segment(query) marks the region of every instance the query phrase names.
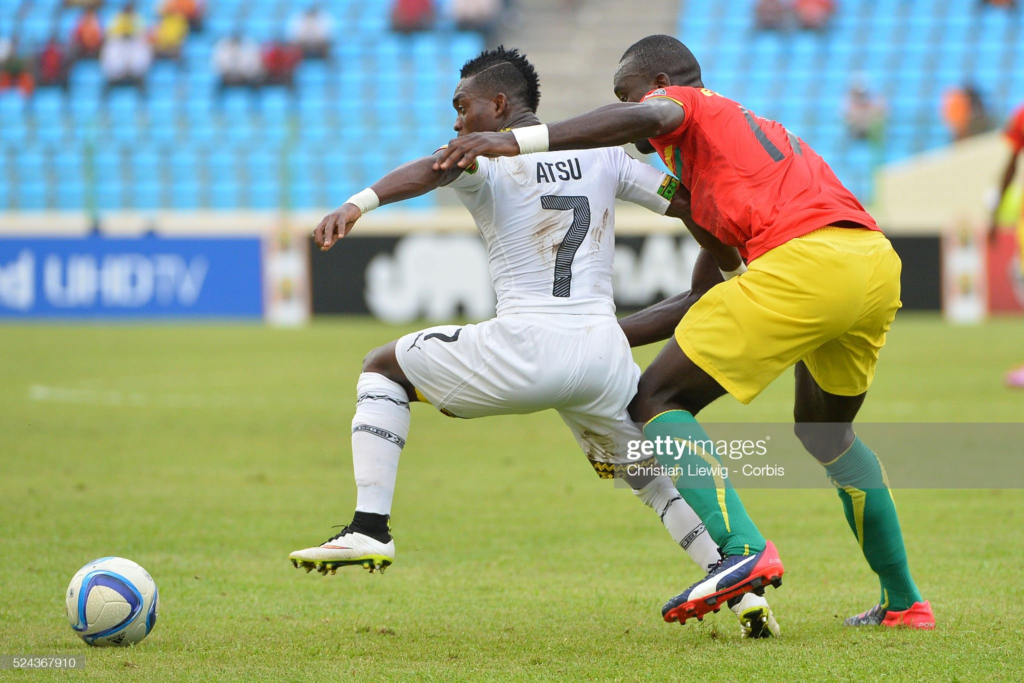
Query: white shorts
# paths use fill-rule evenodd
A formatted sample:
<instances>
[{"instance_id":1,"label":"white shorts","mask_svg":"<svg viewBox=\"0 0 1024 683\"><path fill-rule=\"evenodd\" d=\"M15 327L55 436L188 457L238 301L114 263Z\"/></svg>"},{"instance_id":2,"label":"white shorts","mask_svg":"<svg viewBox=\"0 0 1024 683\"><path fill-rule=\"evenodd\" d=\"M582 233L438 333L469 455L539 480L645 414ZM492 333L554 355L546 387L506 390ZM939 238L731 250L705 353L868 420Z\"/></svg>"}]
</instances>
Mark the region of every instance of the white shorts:
<instances>
[{"instance_id":1,"label":"white shorts","mask_svg":"<svg viewBox=\"0 0 1024 683\"><path fill-rule=\"evenodd\" d=\"M478 324L438 326L403 336L397 343L396 354L399 365L420 396L442 412L453 417L472 418L508 414L524 414L549 409L557 409L599 474L603 474L597 463L627 462L628 441L642 440L642 431L631 420L626 409L636 392L640 373L615 316L548 314L509 314Z\"/></svg>"}]
</instances>

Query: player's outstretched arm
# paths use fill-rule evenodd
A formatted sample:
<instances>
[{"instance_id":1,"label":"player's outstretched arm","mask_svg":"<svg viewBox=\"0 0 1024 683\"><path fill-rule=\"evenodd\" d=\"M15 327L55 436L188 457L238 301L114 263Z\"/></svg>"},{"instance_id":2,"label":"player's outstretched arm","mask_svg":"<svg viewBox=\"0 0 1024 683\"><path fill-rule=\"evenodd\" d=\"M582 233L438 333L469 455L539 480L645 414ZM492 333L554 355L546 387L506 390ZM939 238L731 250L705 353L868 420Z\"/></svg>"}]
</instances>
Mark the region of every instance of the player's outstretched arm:
<instances>
[{"instance_id":1,"label":"player's outstretched arm","mask_svg":"<svg viewBox=\"0 0 1024 683\"><path fill-rule=\"evenodd\" d=\"M632 348L666 340L672 336L676 327L689 309L712 287L723 281L723 277L711 253L707 250L702 248L695 263L690 290L660 302L620 320L619 323Z\"/></svg>"},{"instance_id":2,"label":"player's outstretched arm","mask_svg":"<svg viewBox=\"0 0 1024 683\"><path fill-rule=\"evenodd\" d=\"M461 168L442 170L434 170L436 155L409 162L392 171L368 188L353 196L340 207L323 219L314 231L314 238L321 250L325 251L349 233L358 219L364 214L380 206L420 196L451 182L462 172Z\"/></svg>"},{"instance_id":3,"label":"player's outstretched arm","mask_svg":"<svg viewBox=\"0 0 1024 683\"><path fill-rule=\"evenodd\" d=\"M617 146L663 135L677 129L684 120L684 109L669 99L656 98L643 102L610 104L582 115L546 126L531 126L502 133L474 133L456 138L443 150L436 166L438 170L456 167L467 168L479 157L507 156L552 150L584 149Z\"/></svg>"}]
</instances>

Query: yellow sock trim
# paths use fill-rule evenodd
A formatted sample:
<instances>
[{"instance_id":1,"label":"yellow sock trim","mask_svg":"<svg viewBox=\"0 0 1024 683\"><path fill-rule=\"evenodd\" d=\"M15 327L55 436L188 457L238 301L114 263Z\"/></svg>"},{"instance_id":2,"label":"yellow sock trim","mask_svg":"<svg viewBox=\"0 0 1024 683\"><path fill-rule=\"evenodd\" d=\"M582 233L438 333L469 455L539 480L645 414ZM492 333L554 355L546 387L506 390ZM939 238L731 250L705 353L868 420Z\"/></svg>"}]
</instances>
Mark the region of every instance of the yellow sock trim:
<instances>
[{"instance_id":1,"label":"yellow sock trim","mask_svg":"<svg viewBox=\"0 0 1024 683\"><path fill-rule=\"evenodd\" d=\"M885 468L880 459L876 455L876 459L878 462L881 471L883 482L885 486L887 492L893 505L894 510L896 510L895 502L889 480Z\"/></svg>"},{"instance_id":2,"label":"yellow sock trim","mask_svg":"<svg viewBox=\"0 0 1024 683\"><path fill-rule=\"evenodd\" d=\"M677 412L678 409L673 409L671 410L663 411L659 413L653 417L645 423L644 428L645 428L649 425L655 420L664 415L671 412ZM687 412L685 411L679 411L682 412Z\"/></svg>"},{"instance_id":3,"label":"yellow sock trim","mask_svg":"<svg viewBox=\"0 0 1024 683\"><path fill-rule=\"evenodd\" d=\"M714 456L707 453L704 449L694 442L682 439L676 439L677 442L688 443L692 445L693 452L700 456L711 468L711 471L717 473L712 475L715 484L718 502L727 532L731 532L726 501L726 489L724 480L718 473L723 466Z\"/></svg>"},{"instance_id":4,"label":"yellow sock trim","mask_svg":"<svg viewBox=\"0 0 1024 683\"><path fill-rule=\"evenodd\" d=\"M851 443L849 447L833 460L826 463L819 463L823 466L826 467L831 465L835 463L852 449L854 444L856 441L856 434L855 439Z\"/></svg>"},{"instance_id":5,"label":"yellow sock trim","mask_svg":"<svg viewBox=\"0 0 1024 683\"><path fill-rule=\"evenodd\" d=\"M851 486L844 486L843 489L851 498L853 504L856 530L856 534L862 551L864 546L864 513L866 502L866 494L864 491Z\"/></svg>"}]
</instances>

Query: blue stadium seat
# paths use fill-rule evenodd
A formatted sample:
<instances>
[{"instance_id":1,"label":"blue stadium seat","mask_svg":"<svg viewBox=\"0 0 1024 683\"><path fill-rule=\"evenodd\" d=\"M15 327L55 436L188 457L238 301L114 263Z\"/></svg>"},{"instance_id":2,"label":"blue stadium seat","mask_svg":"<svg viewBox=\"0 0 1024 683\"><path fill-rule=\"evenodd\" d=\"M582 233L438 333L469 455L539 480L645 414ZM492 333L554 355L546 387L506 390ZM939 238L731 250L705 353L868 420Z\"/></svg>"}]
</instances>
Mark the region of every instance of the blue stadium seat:
<instances>
[{"instance_id":1,"label":"blue stadium seat","mask_svg":"<svg viewBox=\"0 0 1024 683\"><path fill-rule=\"evenodd\" d=\"M106 181L97 183L95 196L97 208L102 211L121 210L124 206L124 188L119 180L108 180Z\"/></svg>"},{"instance_id":2,"label":"blue stadium seat","mask_svg":"<svg viewBox=\"0 0 1024 683\"><path fill-rule=\"evenodd\" d=\"M22 182L13 193L12 202L16 202L18 210L29 211L40 211L47 208L47 184L43 182Z\"/></svg>"},{"instance_id":3,"label":"blue stadium seat","mask_svg":"<svg viewBox=\"0 0 1024 683\"><path fill-rule=\"evenodd\" d=\"M209 188L209 194L210 208L219 210L236 208L241 204L240 197L240 188L233 175L229 175L225 177L216 179Z\"/></svg>"},{"instance_id":4,"label":"blue stadium seat","mask_svg":"<svg viewBox=\"0 0 1024 683\"><path fill-rule=\"evenodd\" d=\"M83 155L79 149L63 149L54 154L54 171L57 179L61 184L62 187L82 178L84 171Z\"/></svg>"},{"instance_id":5,"label":"blue stadium seat","mask_svg":"<svg viewBox=\"0 0 1024 683\"><path fill-rule=\"evenodd\" d=\"M136 210L150 211L164 208L164 198L163 187L161 183L152 181L147 181L136 184L133 190L132 201Z\"/></svg>"},{"instance_id":6,"label":"blue stadium seat","mask_svg":"<svg viewBox=\"0 0 1024 683\"><path fill-rule=\"evenodd\" d=\"M72 94L69 98L68 107L76 127L81 128L85 128L91 126L97 119L100 113L101 103L98 97L89 97Z\"/></svg>"},{"instance_id":7,"label":"blue stadium seat","mask_svg":"<svg viewBox=\"0 0 1024 683\"><path fill-rule=\"evenodd\" d=\"M54 208L63 211L80 211L86 204L86 188L80 177L76 177L66 181L62 181L56 194L56 200Z\"/></svg>"},{"instance_id":8,"label":"blue stadium seat","mask_svg":"<svg viewBox=\"0 0 1024 683\"><path fill-rule=\"evenodd\" d=\"M182 211L190 211L200 208L199 195L200 197L200 189L198 183L194 182L177 183L172 186L170 195L171 199L170 208Z\"/></svg>"},{"instance_id":9,"label":"blue stadium seat","mask_svg":"<svg viewBox=\"0 0 1024 683\"><path fill-rule=\"evenodd\" d=\"M199 169L196 154L194 150L187 148L174 148L167 160L173 184L176 186L195 182L199 174Z\"/></svg>"},{"instance_id":10,"label":"blue stadium seat","mask_svg":"<svg viewBox=\"0 0 1024 683\"><path fill-rule=\"evenodd\" d=\"M21 183L42 183L46 180L44 156L39 148L32 148L30 149L22 150L17 157L16 172Z\"/></svg>"},{"instance_id":11,"label":"blue stadium seat","mask_svg":"<svg viewBox=\"0 0 1024 683\"><path fill-rule=\"evenodd\" d=\"M0 128L0 141L8 144L23 145L29 136L29 128L25 125L25 121L19 117L14 118L4 119L3 125Z\"/></svg>"}]
</instances>

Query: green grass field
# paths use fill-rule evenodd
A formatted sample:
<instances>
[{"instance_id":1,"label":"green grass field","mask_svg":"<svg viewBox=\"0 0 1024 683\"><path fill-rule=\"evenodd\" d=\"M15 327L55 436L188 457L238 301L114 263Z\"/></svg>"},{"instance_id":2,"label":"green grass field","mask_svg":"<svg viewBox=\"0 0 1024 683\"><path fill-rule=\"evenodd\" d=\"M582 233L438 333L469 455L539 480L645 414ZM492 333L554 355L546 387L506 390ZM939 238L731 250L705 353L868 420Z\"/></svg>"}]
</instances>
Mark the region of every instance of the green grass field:
<instances>
[{"instance_id":1,"label":"green grass field","mask_svg":"<svg viewBox=\"0 0 1024 683\"><path fill-rule=\"evenodd\" d=\"M5 326L0 335L0 654L85 654L88 668L72 672L0 672L11 680L295 680L808 679L1021 680L1024 645L1019 616L1024 538L1024 493L1018 490L896 492L914 575L939 620L936 632L849 631L840 619L872 606L878 591L831 490L745 491L746 507L781 551L788 571L783 589L768 592L785 634L778 641L740 641L733 616L725 613L681 627L660 621L661 604L699 576L648 508L596 476L555 413L459 422L415 405L409 445L404 451L393 518L399 558L383 577L352 569L327 578L294 570L286 559L290 550L320 542L350 517L355 499L348 444L355 383L363 353L407 331L363 320L335 320L300 331L269 330L258 326ZM862 418L879 421L1018 421L1024 418L1024 394L1002 387L1003 371L1024 359L1024 323L999 320L977 328L948 328L938 318L902 315L895 328ZM105 554L130 557L149 569L161 590L162 610L155 632L137 648L89 649L70 630L64 616L63 591L80 565ZM727 397L704 414L703 420L788 421L792 409L791 375L786 375L748 408ZM643 366L656 349L637 354Z\"/></svg>"}]
</instances>

